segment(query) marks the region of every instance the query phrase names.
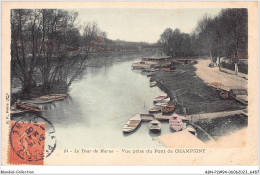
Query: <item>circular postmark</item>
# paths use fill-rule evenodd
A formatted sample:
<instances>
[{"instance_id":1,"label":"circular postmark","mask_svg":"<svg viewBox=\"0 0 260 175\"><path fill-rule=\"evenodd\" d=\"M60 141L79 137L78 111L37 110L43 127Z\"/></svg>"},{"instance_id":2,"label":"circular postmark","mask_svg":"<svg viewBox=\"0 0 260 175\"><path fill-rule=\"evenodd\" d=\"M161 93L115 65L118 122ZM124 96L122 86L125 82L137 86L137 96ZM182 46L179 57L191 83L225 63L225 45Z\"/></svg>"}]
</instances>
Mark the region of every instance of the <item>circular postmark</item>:
<instances>
[{"instance_id":1,"label":"circular postmark","mask_svg":"<svg viewBox=\"0 0 260 175\"><path fill-rule=\"evenodd\" d=\"M52 124L45 118L41 116L37 115L33 115L31 116L21 117L20 119L15 121L11 124L10 139L10 143L13 150L16 154L17 156L26 161L37 161L42 160L46 157L50 156L52 154L56 147L56 141L55 130Z\"/></svg>"}]
</instances>

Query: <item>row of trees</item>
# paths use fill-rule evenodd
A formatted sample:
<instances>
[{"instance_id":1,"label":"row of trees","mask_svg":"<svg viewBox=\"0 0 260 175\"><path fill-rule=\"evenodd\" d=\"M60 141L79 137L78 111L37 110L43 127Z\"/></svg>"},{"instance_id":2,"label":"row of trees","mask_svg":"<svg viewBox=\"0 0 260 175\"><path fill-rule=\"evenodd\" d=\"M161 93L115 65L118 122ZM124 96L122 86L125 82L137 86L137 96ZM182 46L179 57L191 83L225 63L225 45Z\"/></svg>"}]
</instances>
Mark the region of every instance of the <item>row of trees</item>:
<instances>
[{"instance_id":1,"label":"row of trees","mask_svg":"<svg viewBox=\"0 0 260 175\"><path fill-rule=\"evenodd\" d=\"M197 26L191 34L181 33L179 29L173 30L169 28L164 31L161 35L160 40L157 42L163 47L166 54L169 55L178 57L179 56L202 55L211 55L211 56L215 62L217 57L224 57L229 58L234 62L238 61L238 56L240 52L247 53L248 49L248 16L247 9L223 9L217 17L211 18L206 15L199 21Z\"/></svg>"},{"instance_id":2,"label":"row of trees","mask_svg":"<svg viewBox=\"0 0 260 175\"><path fill-rule=\"evenodd\" d=\"M175 29L174 32L171 28L167 28L161 35L161 37L159 41L159 44L163 46L164 50L167 55L171 55L173 57L178 56L176 57L183 56L189 56L187 55L191 54L191 39L189 35L185 33L180 33L182 32L178 29Z\"/></svg>"},{"instance_id":3,"label":"row of trees","mask_svg":"<svg viewBox=\"0 0 260 175\"><path fill-rule=\"evenodd\" d=\"M76 22L78 13L74 11L61 10L57 9L16 9L11 11L11 56L12 74L20 80L24 92L30 93L33 88L38 84L41 84L43 92L47 92L56 84L63 84L64 87L69 87L74 79L84 70L86 61L89 51L94 45L88 43L93 43L93 41L105 39L106 34L99 29L96 23L88 23L83 30L83 35L80 34L80 26ZM80 55L79 48L80 46L84 46L84 55Z\"/></svg>"}]
</instances>

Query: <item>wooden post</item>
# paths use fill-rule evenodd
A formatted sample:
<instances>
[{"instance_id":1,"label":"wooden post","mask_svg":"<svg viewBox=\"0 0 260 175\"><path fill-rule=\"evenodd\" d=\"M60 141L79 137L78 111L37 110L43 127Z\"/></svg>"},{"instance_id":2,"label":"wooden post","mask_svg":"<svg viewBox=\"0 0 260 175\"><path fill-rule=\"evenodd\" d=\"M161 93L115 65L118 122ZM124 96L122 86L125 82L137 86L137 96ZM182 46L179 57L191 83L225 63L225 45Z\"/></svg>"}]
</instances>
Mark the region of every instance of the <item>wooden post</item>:
<instances>
[{"instance_id":1,"label":"wooden post","mask_svg":"<svg viewBox=\"0 0 260 175\"><path fill-rule=\"evenodd\" d=\"M212 57L212 52L210 51L211 62L211 66L214 67L213 56Z\"/></svg>"},{"instance_id":2,"label":"wooden post","mask_svg":"<svg viewBox=\"0 0 260 175\"><path fill-rule=\"evenodd\" d=\"M235 75L238 75L238 66L236 62L235 65Z\"/></svg>"}]
</instances>

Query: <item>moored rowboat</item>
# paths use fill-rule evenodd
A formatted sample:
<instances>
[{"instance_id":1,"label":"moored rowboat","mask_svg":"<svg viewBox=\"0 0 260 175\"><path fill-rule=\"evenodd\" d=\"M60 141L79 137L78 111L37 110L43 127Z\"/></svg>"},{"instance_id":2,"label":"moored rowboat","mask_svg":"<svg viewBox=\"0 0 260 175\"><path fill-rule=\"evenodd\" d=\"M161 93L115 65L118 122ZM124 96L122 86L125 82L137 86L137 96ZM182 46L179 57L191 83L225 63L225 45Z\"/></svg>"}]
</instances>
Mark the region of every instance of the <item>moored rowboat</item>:
<instances>
[{"instance_id":1,"label":"moored rowboat","mask_svg":"<svg viewBox=\"0 0 260 175\"><path fill-rule=\"evenodd\" d=\"M140 114L137 114L135 115L127 121L123 128L123 132L129 133L133 131L140 125L141 121L141 119Z\"/></svg>"},{"instance_id":2,"label":"moored rowboat","mask_svg":"<svg viewBox=\"0 0 260 175\"><path fill-rule=\"evenodd\" d=\"M17 108L24 109L22 110L27 110L32 112L41 113L42 112L41 108L37 105L29 103L25 103L21 102L23 103L18 103L16 104Z\"/></svg>"},{"instance_id":3,"label":"moored rowboat","mask_svg":"<svg viewBox=\"0 0 260 175\"><path fill-rule=\"evenodd\" d=\"M53 95L55 94L51 95L47 95L39 97L39 99L51 100L56 101L65 99L67 96L61 94Z\"/></svg>"},{"instance_id":4,"label":"moored rowboat","mask_svg":"<svg viewBox=\"0 0 260 175\"><path fill-rule=\"evenodd\" d=\"M162 114L169 114L173 113L175 109L175 105L169 105L163 108L162 109Z\"/></svg>"},{"instance_id":5,"label":"moored rowboat","mask_svg":"<svg viewBox=\"0 0 260 175\"><path fill-rule=\"evenodd\" d=\"M154 105L157 106L158 106L162 108L163 107L167 106L169 104L165 102L162 102L164 103L159 102Z\"/></svg>"},{"instance_id":6,"label":"moored rowboat","mask_svg":"<svg viewBox=\"0 0 260 175\"><path fill-rule=\"evenodd\" d=\"M146 75L148 76L146 77L150 77L154 75L155 73L156 72L152 72Z\"/></svg>"},{"instance_id":7,"label":"moored rowboat","mask_svg":"<svg viewBox=\"0 0 260 175\"><path fill-rule=\"evenodd\" d=\"M40 104L50 103L53 102L53 99L48 99L34 98L33 100L29 100L23 101L27 103Z\"/></svg>"},{"instance_id":8,"label":"moored rowboat","mask_svg":"<svg viewBox=\"0 0 260 175\"><path fill-rule=\"evenodd\" d=\"M155 104L157 102L159 102L166 98L167 98L168 94L167 96L167 93L165 93L155 98L154 99Z\"/></svg>"},{"instance_id":9,"label":"moored rowboat","mask_svg":"<svg viewBox=\"0 0 260 175\"><path fill-rule=\"evenodd\" d=\"M171 100L170 99L169 97L164 99L158 102L162 103L167 103Z\"/></svg>"},{"instance_id":10,"label":"moored rowboat","mask_svg":"<svg viewBox=\"0 0 260 175\"><path fill-rule=\"evenodd\" d=\"M161 123L157 120L151 120L153 121L149 122L149 129L154 132L159 132L161 129Z\"/></svg>"},{"instance_id":11,"label":"moored rowboat","mask_svg":"<svg viewBox=\"0 0 260 175\"><path fill-rule=\"evenodd\" d=\"M183 123L181 117L180 115L179 117L179 115L175 113L170 117L169 122L171 128L176 131L180 131L183 127Z\"/></svg>"},{"instance_id":12,"label":"moored rowboat","mask_svg":"<svg viewBox=\"0 0 260 175\"><path fill-rule=\"evenodd\" d=\"M12 116L18 114L22 114L26 112L28 112L28 110L22 110L16 109L12 109L11 108L10 113Z\"/></svg>"},{"instance_id":13,"label":"moored rowboat","mask_svg":"<svg viewBox=\"0 0 260 175\"><path fill-rule=\"evenodd\" d=\"M58 96L67 97L69 95L65 94L50 94L50 96Z\"/></svg>"},{"instance_id":14,"label":"moored rowboat","mask_svg":"<svg viewBox=\"0 0 260 175\"><path fill-rule=\"evenodd\" d=\"M149 113L157 113L161 112L161 108L162 109L160 106L156 106L152 108L149 110Z\"/></svg>"},{"instance_id":15,"label":"moored rowboat","mask_svg":"<svg viewBox=\"0 0 260 175\"><path fill-rule=\"evenodd\" d=\"M153 87L157 84L157 83L158 82L154 81L149 83L151 84L148 86Z\"/></svg>"},{"instance_id":16,"label":"moored rowboat","mask_svg":"<svg viewBox=\"0 0 260 175\"><path fill-rule=\"evenodd\" d=\"M154 115L152 114L140 114L141 120L144 121L150 121L154 120Z\"/></svg>"}]
</instances>

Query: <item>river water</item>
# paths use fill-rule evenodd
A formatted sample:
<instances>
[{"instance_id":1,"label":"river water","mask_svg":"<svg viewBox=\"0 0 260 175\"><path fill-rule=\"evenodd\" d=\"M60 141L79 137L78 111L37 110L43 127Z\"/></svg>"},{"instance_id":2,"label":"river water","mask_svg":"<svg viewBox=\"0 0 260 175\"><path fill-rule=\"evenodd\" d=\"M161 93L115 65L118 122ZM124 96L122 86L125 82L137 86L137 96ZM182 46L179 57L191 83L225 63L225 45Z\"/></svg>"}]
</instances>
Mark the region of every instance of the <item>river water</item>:
<instances>
[{"instance_id":1,"label":"river water","mask_svg":"<svg viewBox=\"0 0 260 175\"><path fill-rule=\"evenodd\" d=\"M43 117L47 118L53 125L56 131L58 149L71 148L93 148L97 147L102 148L136 148L159 147L163 147L160 143L153 139L161 134L170 133L169 123L162 123L162 131L158 134L150 133L148 126L148 122L142 122L140 127L135 132L128 134L123 134L122 129L127 120L137 113L147 113L150 108L154 106L153 102L153 98L163 93L158 87L149 88L149 78L144 75L139 71L132 70L131 66L133 62L140 60L140 57L127 58L126 56L117 56L119 57L98 67L88 67L81 78L74 82L71 86L68 98L62 101L58 101L43 107Z\"/></svg>"},{"instance_id":2,"label":"river water","mask_svg":"<svg viewBox=\"0 0 260 175\"><path fill-rule=\"evenodd\" d=\"M128 134L123 134L122 129L127 120L137 113L148 113L148 110L154 106L153 102L153 98L165 93L157 87L149 88L149 78L139 71L132 70L131 66L133 62L137 62L141 59L141 55L138 56L114 55L108 56L95 56L87 61L88 67L78 79L73 82L70 88L69 95L67 98L61 101L56 101L50 104L43 105L43 117L51 122L55 130L57 145L57 149L90 148L153 148L162 147L164 146L154 139L162 134L166 134L172 131L169 126L168 122L163 122L161 132L156 134L149 131L148 122L142 122L140 127L132 133ZM213 129L207 128L203 128L213 136L220 136L231 131L226 131L222 127L238 129L247 126L247 118L236 115L232 123L232 116L221 122L215 122ZM197 136L203 140L203 134L199 131ZM16 120L22 120L24 116L18 116ZM33 114L25 114L30 117Z\"/></svg>"}]
</instances>

